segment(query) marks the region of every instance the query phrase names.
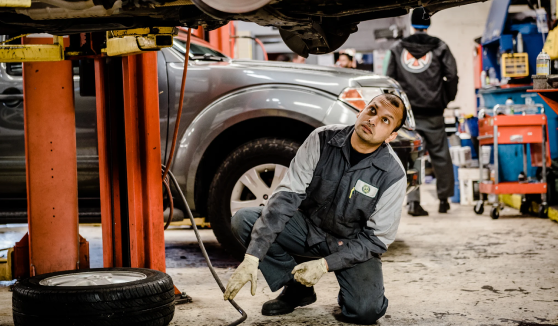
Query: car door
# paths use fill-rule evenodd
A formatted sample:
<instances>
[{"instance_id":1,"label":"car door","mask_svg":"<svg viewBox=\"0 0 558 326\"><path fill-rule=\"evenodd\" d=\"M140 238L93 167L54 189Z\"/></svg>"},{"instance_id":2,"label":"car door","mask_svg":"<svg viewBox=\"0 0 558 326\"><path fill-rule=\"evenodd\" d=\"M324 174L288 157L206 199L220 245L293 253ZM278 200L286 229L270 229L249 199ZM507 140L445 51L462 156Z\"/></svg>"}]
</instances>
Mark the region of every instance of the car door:
<instances>
[{"instance_id":1,"label":"car door","mask_svg":"<svg viewBox=\"0 0 558 326\"><path fill-rule=\"evenodd\" d=\"M26 182L25 159L25 145L24 128L22 63L1 63L0 68L0 95L12 94L22 98L0 102L0 201L3 208L10 207L16 210L26 209ZM79 61L73 61L76 128L76 141L78 161L78 187L80 191L80 196L86 197L95 196L95 192L98 191L98 171L95 110L95 96L80 97L79 72Z\"/></svg>"}]
</instances>

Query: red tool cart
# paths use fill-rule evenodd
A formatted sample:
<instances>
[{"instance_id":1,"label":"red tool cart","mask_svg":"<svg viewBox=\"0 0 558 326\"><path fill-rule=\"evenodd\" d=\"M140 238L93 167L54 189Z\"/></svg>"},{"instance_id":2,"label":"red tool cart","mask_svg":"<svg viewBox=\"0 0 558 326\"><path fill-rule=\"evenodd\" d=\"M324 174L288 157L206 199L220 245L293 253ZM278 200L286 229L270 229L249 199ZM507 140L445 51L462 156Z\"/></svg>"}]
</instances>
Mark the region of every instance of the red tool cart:
<instances>
[{"instance_id":1,"label":"red tool cart","mask_svg":"<svg viewBox=\"0 0 558 326\"><path fill-rule=\"evenodd\" d=\"M525 198L525 194L541 194L542 201L538 213L540 217L546 217L548 209L546 197L547 190L546 175L546 167L551 164L549 147L547 137L547 120L543 107L531 106L502 106L496 105L493 110L479 110L479 148L483 145L494 145L494 175L492 180L483 180L482 167L482 155L479 155L480 176L479 189L481 196L474 209L475 213L482 214L484 210L484 201L481 194L497 195L502 194L522 194L521 214L528 213L531 205ZM531 180L525 176L524 180L520 180L513 182L498 182L498 168L500 163L498 157L498 146L506 144L523 144L523 170L526 174L528 170L527 161L527 145L530 145L532 166L542 166L542 180ZM491 217L496 220L499 216L500 206L497 198L492 204ZM506 110L512 110L517 114L506 115L501 113ZM540 109L541 114L527 114L527 112L536 112ZM492 115L488 115L488 111L492 111Z\"/></svg>"}]
</instances>

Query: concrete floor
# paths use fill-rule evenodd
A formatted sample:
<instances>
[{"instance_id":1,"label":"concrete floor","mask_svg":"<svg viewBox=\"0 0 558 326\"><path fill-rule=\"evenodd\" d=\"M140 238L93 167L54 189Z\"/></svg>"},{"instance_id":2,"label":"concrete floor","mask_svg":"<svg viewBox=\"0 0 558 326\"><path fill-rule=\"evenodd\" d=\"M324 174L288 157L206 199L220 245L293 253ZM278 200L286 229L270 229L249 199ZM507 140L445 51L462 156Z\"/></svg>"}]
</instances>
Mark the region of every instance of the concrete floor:
<instances>
[{"instance_id":1,"label":"concrete floor","mask_svg":"<svg viewBox=\"0 0 558 326\"><path fill-rule=\"evenodd\" d=\"M518 216L517 211L508 208L502 212L499 220L491 220L487 213L477 217L470 207L452 206L450 215L437 214L432 185L423 188L425 206L432 216L416 218L404 214L397 238L383 258L386 295L390 301L387 314L379 321L379 325L558 325L558 224L552 221ZM170 325L222 325L237 319L239 315L229 304L221 299L222 295L206 267L191 230L177 228L166 230L167 267L177 286L194 298L194 303L177 306L174 320ZM279 294L271 292L260 274L257 295L252 298L247 285L235 299L247 312L249 317L245 325L271 326L290 325L347 325L336 320L334 316L340 312L336 302L338 287L335 276L331 273L324 276L316 287L319 301L309 306L296 309L293 314L277 317L265 317L260 314L261 304ZM237 264L222 251L211 230L202 230L203 238L214 265L225 284ZM81 226L80 233L90 241L92 267L101 267L101 250L100 227ZM11 317L11 295L6 286L0 288L0 325L13 325ZM11 241L17 241L26 230L26 225L0 229L0 246Z\"/></svg>"}]
</instances>

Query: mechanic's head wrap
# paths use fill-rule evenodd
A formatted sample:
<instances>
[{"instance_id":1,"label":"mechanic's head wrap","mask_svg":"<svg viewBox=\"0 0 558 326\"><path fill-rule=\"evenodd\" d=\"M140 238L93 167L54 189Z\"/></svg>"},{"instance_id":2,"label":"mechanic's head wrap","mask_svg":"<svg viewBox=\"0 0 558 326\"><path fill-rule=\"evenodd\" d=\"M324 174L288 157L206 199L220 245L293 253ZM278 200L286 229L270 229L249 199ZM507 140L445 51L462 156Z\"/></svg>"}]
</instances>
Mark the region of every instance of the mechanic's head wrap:
<instances>
[{"instance_id":1,"label":"mechanic's head wrap","mask_svg":"<svg viewBox=\"0 0 558 326\"><path fill-rule=\"evenodd\" d=\"M423 7L419 7L414 9L411 16L411 26L416 29L421 29L419 30L427 29L430 27L431 23L430 17L425 11Z\"/></svg>"}]
</instances>

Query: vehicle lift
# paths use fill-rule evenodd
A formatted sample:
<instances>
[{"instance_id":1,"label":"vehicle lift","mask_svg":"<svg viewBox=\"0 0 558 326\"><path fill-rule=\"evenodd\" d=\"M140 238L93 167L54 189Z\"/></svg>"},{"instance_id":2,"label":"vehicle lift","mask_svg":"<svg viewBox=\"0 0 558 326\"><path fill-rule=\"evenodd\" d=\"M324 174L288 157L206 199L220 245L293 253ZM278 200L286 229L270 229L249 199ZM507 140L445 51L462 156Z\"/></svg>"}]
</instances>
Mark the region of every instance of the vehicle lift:
<instances>
[{"instance_id":1,"label":"vehicle lift","mask_svg":"<svg viewBox=\"0 0 558 326\"><path fill-rule=\"evenodd\" d=\"M14 279L59 271L89 268L89 244L78 232L78 203L76 137L72 59L94 59L101 203L103 258L104 267L143 267L165 272L165 258L163 204L163 190L162 186L157 65L157 49L170 46L177 29L172 27L161 27L99 33L85 33L68 37L56 36L52 38L24 36L21 45L0 45L0 62L23 62L25 142L29 232L13 247ZM180 296L181 292L175 287L175 294Z\"/></svg>"}]
</instances>

